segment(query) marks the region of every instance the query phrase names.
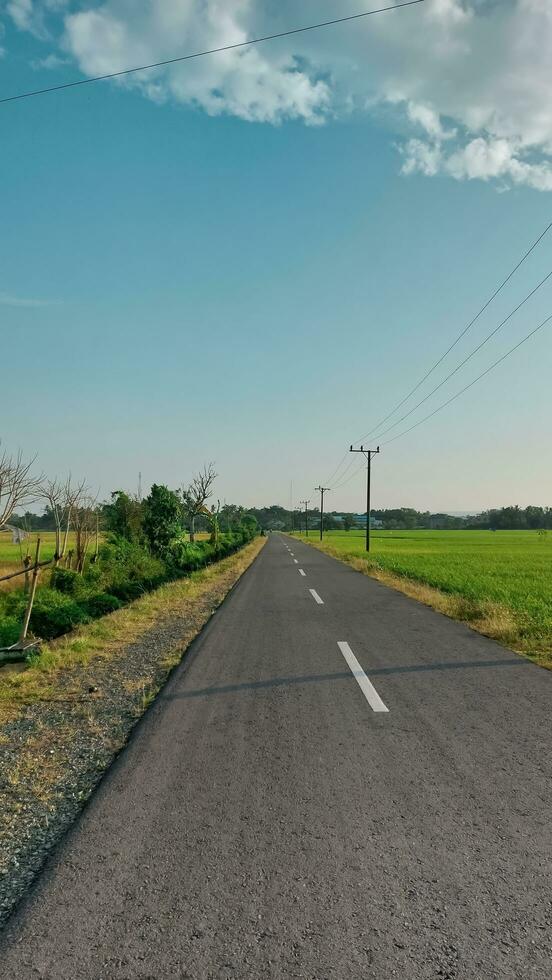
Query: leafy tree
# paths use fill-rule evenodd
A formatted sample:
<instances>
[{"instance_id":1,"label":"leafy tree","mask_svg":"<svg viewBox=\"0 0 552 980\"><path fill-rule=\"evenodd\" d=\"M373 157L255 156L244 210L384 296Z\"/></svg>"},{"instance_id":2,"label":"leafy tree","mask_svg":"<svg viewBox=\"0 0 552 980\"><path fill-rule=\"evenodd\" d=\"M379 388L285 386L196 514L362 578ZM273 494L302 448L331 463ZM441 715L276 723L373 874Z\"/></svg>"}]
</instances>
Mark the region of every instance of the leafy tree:
<instances>
[{"instance_id":1,"label":"leafy tree","mask_svg":"<svg viewBox=\"0 0 552 980\"><path fill-rule=\"evenodd\" d=\"M353 514L343 514L343 528L347 531L351 530L355 524L355 520Z\"/></svg>"},{"instance_id":2,"label":"leafy tree","mask_svg":"<svg viewBox=\"0 0 552 980\"><path fill-rule=\"evenodd\" d=\"M242 522L245 511L243 507L239 505L225 503L221 508L220 513L220 524L222 529L229 532L234 527L238 527Z\"/></svg>"},{"instance_id":3,"label":"leafy tree","mask_svg":"<svg viewBox=\"0 0 552 980\"><path fill-rule=\"evenodd\" d=\"M143 535L143 527L144 507L142 503L137 497L131 496L121 490L112 491L110 504L104 504L103 509L105 528L133 543L141 542Z\"/></svg>"},{"instance_id":4,"label":"leafy tree","mask_svg":"<svg viewBox=\"0 0 552 980\"><path fill-rule=\"evenodd\" d=\"M166 551L170 544L181 532L181 504L177 494L170 490L166 486L154 484L148 497L143 502L143 529L151 550L154 554L161 555Z\"/></svg>"},{"instance_id":5,"label":"leafy tree","mask_svg":"<svg viewBox=\"0 0 552 980\"><path fill-rule=\"evenodd\" d=\"M246 514L242 519L241 524L246 530L248 534L252 538L258 531L259 527L258 522L254 515L250 514Z\"/></svg>"}]
</instances>

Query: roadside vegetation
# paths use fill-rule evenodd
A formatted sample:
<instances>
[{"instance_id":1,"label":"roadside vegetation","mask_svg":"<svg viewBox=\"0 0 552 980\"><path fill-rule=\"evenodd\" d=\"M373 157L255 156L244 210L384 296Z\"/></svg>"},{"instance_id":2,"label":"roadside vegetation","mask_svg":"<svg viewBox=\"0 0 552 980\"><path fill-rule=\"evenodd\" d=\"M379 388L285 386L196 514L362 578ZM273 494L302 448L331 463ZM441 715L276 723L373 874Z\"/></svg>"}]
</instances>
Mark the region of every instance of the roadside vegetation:
<instances>
[{"instance_id":1,"label":"roadside vegetation","mask_svg":"<svg viewBox=\"0 0 552 980\"><path fill-rule=\"evenodd\" d=\"M147 635L164 621L176 617L182 622L178 630L178 644L173 650L169 645L156 655L165 673L180 660L186 647L197 634L232 586L256 556L266 539L257 537L236 553L178 579L164 584L122 608L104 616L100 619L77 627L68 633L42 645L39 656L30 656L24 670L8 667L0 672L0 725L17 715L21 707L36 702L56 701L61 686L66 691L73 668L87 667L86 682L94 678L94 672L119 657L124 650ZM149 699L153 694L145 663L144 672L134 679L136 686ZM96 692L87 688L77 693L86 695L86 701L94 701ZM73 696L77 692L70 683Z\"/></svg>"},{"instance_id":2,"label":"roadside vegetation","mask_svg":"<svg viewBox=\"0 0 552 980\"><path fill-rule=\"evenodd\" d=\"M0 540L0 563L9 553L15 560L16 578L11 570L0 578L0 644L0 661L18 657L32 649L33 640L48 641L116 610L167 582L181 578L222 559L251 541L259 531L256 519L236 508L231 516L224 513L225 531L221 529L221 504L207 506L217 475L211 463L177 491L155 483L145 500L116 489L108 502L98 503L84 483L76 484L70 478L55 480L32 476L32 462L4 454L0 459L0 531L12 536L7 542ZM40 529L40 553L34 553L30 530L34 515L28 511L19 517L15 507L29 501L43 501L45 505L40 524L50 526L50 533ZM208 531L207 536L198 534L198 525ZM41 541L46 532L48 541Z\"/></svg>"},{"instance_id":3,"label":"roadside vegetation","mask_svg":"<svg viewBox=\"0 0 552 980\"><path fill-rule=\"evenodd\" d=\"M552 669L552 534L545 531L428 531L424 530L372 531L370 556L366 555L364 531L327 531L321 544L314 530L299 536L309 543L456 619L464 621L477 630L528 656L536 662Z\"/></svg>"},{"instance_id":4,"label":"roadside vegetation","mask_svg":"<svg viewBox=\"0 0 552 980\"><path fill-rule=\"evenodd\" d=\"M34 477L30 462L0 453L0 574L19 574L7 580L0 594L0 648L0 698L0 924L8 915L33 878L51 847L68 827L176 664L264 544L256 519L241 508L210 503L217 474L211 464L177 490L155 483L145 498L116 489L107 502L98 502L83 484ZM42 505L43 514L21 510L28 503ZM41 544L40 561L36 553L37 534ZM30 633L25 631L30 614Z\"/></svg>"}]
</instances>

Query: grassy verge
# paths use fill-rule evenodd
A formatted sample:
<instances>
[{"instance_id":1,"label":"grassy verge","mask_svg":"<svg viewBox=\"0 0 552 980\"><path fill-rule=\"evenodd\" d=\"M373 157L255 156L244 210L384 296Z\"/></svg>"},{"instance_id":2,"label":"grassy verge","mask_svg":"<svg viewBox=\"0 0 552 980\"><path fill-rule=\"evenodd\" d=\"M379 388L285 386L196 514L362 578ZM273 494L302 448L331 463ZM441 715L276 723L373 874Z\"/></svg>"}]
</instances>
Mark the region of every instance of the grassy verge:
<instances>
[{"instance_id":1,"label":"grassy verge","mask_svg":"<svg viewBox=\"0 0 552 980\"><path fill-rule=\"evenodd\" d=\"M552 637L549 630L539 623L536 627L524 610L490 597L482 587L479 595L437 587L423 580L428 573L421 554L418 567L414 570L400 572L385 567L386 555L379 555L376 549L368 558L355 554L356 546L349 550L341 536L334 541L329 535L323 542L297 534L302 540L363 573L456 620L464 622L473 629L495 640L524 655L542 667L552 670ZM510 571L513 578L517 572L513 566ZM470 582L478 581L474 574Z\"/></svg>"},{"instance_id":2,"label":"grassy verge","mask_svg":"<svg viewBox=\"0 0 552 980\"><path fill-rule=\"evenodd\" d=\"M40 655L24 670L8 666L0 670L0 723L13 716L19 706L37 700L55 699L57 680L73 666L89 664L93 658L103 662L112 658L166 617L175 614L187 618L189 625L184 638L189 643L204 625L205 599L212 611L219 604L233 585L257 555L266 539L258 538L238 552L185 578L164 585L119 610L92 623L83 626L43 647ZM179 650L166 658L168 668L178 661L183 653L179 644Z\"/></svg>"}]
</instances>

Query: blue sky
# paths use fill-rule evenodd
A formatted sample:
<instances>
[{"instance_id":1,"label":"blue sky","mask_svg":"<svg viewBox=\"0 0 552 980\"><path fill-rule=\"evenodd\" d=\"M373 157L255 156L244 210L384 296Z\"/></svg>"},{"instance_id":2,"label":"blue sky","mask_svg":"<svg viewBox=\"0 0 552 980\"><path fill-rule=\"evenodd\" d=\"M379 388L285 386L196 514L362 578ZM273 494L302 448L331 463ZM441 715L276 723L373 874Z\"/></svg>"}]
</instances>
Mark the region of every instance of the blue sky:
<instances>
[{"instance_id":1,"label":"blue sky","mask_svg":"<svg viewBox=\"0 0 552 980\"><path fill-rule=\"evenodd\" d=\"M347 446L378 422L441 354L549 222L547 133L529 134L500 108L499 80L481 79L498 101L494 123L487 116L477 131L470 83L463 109L410 98L406 79L401 112L396 88L386 91L378 66L360 87L350 82L352 61L364 65L357 26L328 30L319 49L293 47L293 55L307 60L291 72L274 47L263 64L234 61L220 78L161 75L157 89L104 83L1 106L1 170L0 311L3 357L0 390L0 436L5 447L35 453L50 476L72 471L106 496L113 487L135 488L138 476L177 487L206 461L216 461L220 498L250 504L289 503L291 480L294 502L328 479ZM550 503L551 465L549 452L551 328L547 329L437 417L385 448L374 471L374 505L460 510L512 503ZM130 30L123 1L54 5L51 0L4 13L0 86L5 95L120 66L122 61L93 60L98 17L111 17ZM437 384L552 267L552 231L435 375ZM552 311L552 286L546 285L452 381L408 421L414 422L469 381ZM491 14L494 5L432 0L434 17L446 17L450 45L461 27L477 54L474 22ZM236 22L216 28L232 40L237 23L248 36L276 23L273 5L235 3ZM362 509L363 481L361 473L335 492L329 507ZM194 20L176 51L210 44L211 35ZM143 38L125 37L112 58L156 54L146 46ZM264 104L243 85L261 72L275 75ZM332 4L306 4L299 20L305 22L332 11ZM410 11L407 31L430 27ZM378 40L401 48L404 62L404 36ZM64 62L49 69L36 66L53 55ZM487 141L483 167L474 139ZM203 5L173 2L189 14ZM89 22L69 20L84 14L98 14ZM159 33L159 57L168 56ZM410 67L423 78L423 62ZM288 5L288 22L299 18ZM346 53L347 73L338 74Z\"/></svg>"}]
</instances>

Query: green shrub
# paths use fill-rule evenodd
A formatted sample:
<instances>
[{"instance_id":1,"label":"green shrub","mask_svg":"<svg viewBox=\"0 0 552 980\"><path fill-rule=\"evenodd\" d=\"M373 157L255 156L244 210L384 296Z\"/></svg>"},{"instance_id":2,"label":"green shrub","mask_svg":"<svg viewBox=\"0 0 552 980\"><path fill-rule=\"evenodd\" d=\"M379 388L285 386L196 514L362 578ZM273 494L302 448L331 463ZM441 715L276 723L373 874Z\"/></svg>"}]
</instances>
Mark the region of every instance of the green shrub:
<instances>
[{"instance_id":1,"label":"green shrub","mask_svg":"<svg viewBox=\"0 0 552 980\"><path fill-rule=\"evenodd\" d=\"M179 540L172 543L170 551L167 557L171 568L174 574L180 574L191 571L197 570L205 564L205 546L206 542L191 542Z\"/></svg>"},{"instance_id":2,"label":"green shrub","mask_svg":"<svg viewBox=\"0 0 552 980\"><path fill-rule=\"evenodd\" d=\"M44 639L52 639L72 629L76 626L89 621L90 617L84 608L73 598L50 588L45 587L37 590L30 621L30 626L33 633Z\"/></svg>"},{"instance_id":3,"label":"green shrub","mask_svg":"<svg viewBox=\"0 0 552 980\"><path fill-rule=\"evenodd\" d=\"M90 618L97 618L110 613L122 607L123 603L120 599L113 595L108 593L98 593L91 596L83 602L81 604Z\"/></svg>"},{"instance_id":4,"label":"green shrub","mask_svg":"<svg viewBox=\"0 0 552 980\"><path fill-rule=\"evenodd\" d=\"M50 581L50 586L63 594L71 595L75 595L82 590L82 577L76 572L66 568L57 567L52 571Z\"/></svg>"},{"instance_id":5,"label":"green shrub","mask_svg":"<svg viewBox=\"0 0 552 980\"><path fill-rule=\"evenodd\" d=\"M45 639L51 639L63 634L78 625L88 621L90 617L74 598L47 587L38 587L36 594L30 621L30 629L35 635ZM27 602L27 597L22 589L8 593L3 603L4 611L1 620L2 624L13 619L18 623L20 628L23 620Z\"/></svg>"},{"instance_id":6,"label":"green shrub","mask_svg":"<svg viewBox=\"0 0 552 980\"><path fill-rule=\"evenodd\" d=\"M89 565L82 576L69 569L58 567L53 570L49 587L38 586L29 626L34 634L46 640L55 638L83 623L112 612L170 579L190 573L227 556L254 537L251 527L238 526L230 532L220 535L216 543L209 541L190 542L179 539L173 540L165 552L165 560L156 557L141 545L114 534L100 548L98 562ZM17 640L25 612L27 597L22 588L12 592L0 593L0 645L9 645Z\"/></svg>"},{"instance_id":7,"label":"green shrub","mask_svg":"<svg viewBox=\"0 0 552 980\"><path fill-rule=\"evenodd\" d=\"M164 562L153 556L142 547L123 538L112 536L109 542L103 545L100 550L98 563L86 572L86 580L94 585L94 591L103 591L108 592L124 601L131 600L163 583L169 576L168 570Z\"/></svg>"},{"instance_id":8,"label":"green shrub","mask_svg":"<svg viewBox=\"0 0 552 980\"><path fill-rule=\"evenodd\" d=\"M0 597L0 607L2 619L12 616L18 619L22 620L26 606L27 598L23 589L18 589L5 594Z\"/></svg>"},{"instance_id":9,"label":"green shrub","mask_svg":"<svg viewBox=\"0 0 552 980\"><path fill-rule=\"evenodd\" d=\"M8 616L0 618L0 647L5 647L10 646L17 642L21 629L21 623L15 616Z\"/></svg>"}]
</instances>

